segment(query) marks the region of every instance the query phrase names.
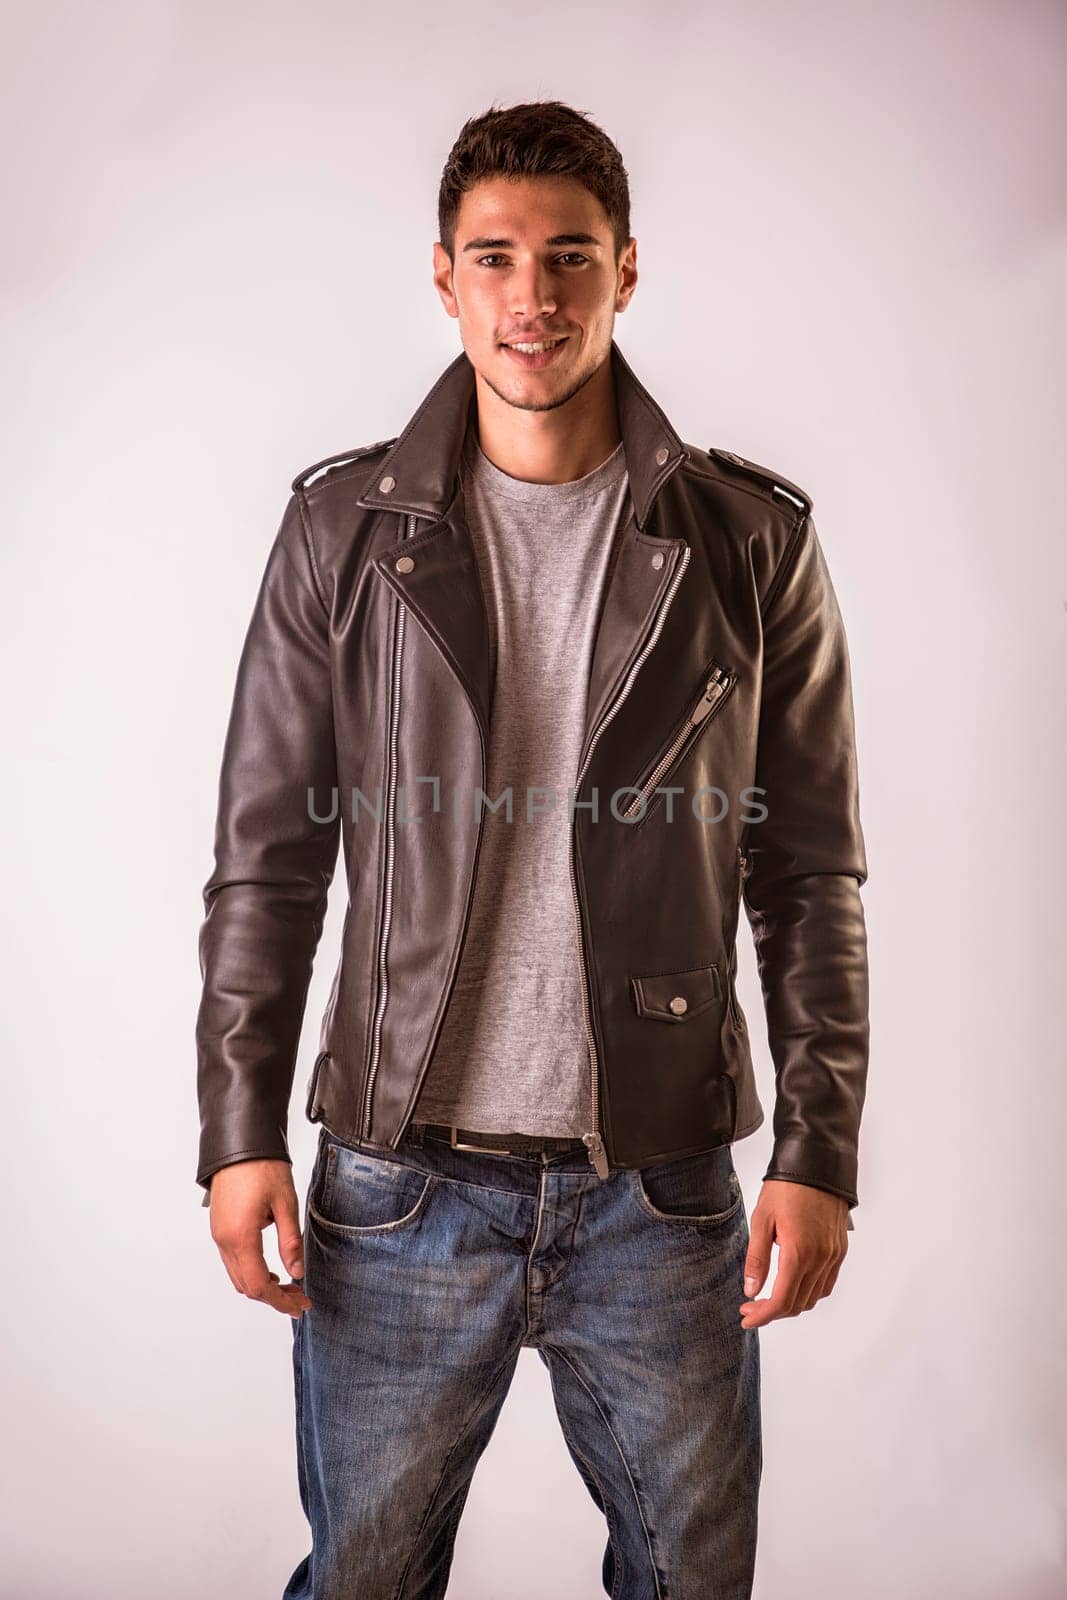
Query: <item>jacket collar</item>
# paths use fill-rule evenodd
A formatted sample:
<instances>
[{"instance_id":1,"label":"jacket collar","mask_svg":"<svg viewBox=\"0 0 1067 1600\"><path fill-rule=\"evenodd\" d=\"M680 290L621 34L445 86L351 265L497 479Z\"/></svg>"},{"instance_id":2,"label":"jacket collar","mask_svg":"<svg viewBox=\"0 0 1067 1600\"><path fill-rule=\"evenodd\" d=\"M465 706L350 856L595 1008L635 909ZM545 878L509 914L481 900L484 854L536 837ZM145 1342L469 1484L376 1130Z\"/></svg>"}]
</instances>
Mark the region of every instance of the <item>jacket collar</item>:
<instances>
[{"instance_id":1,"label":"jacket collar","mask_svg":"<svg viewBox=\"0 0 1067 1600\"><path fill-rule=\"evenodd\" d=\"M438 520L445 515L455 495L463 442L475 395L475 371L464 351L442 373L377 469L357 502L361 507L407 513ZM638 526L643 532L660 490L686 456L681 439L612 341L611 348L617 407L628 474L631 499Z\"/></svg>"}]
</instances>

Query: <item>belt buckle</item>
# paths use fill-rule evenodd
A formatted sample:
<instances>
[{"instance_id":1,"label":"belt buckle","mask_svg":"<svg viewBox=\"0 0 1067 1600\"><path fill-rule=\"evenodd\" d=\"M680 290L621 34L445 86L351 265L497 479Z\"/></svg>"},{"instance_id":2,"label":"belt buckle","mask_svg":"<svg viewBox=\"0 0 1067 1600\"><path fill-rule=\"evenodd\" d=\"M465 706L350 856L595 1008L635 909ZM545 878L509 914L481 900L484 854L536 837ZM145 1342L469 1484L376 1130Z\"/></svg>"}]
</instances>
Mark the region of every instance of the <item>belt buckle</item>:
<instances>
[{"instance_id":1,"label":"belt buckle","mask_svg":"<svg viewBox=\"0 0 1067 1600\"><path fill-rule=\"evenodd\" d=\"M515 1153L509 1148L480 1146L476 1144L459 1141L457 1137L458 1131L457 1125L450 1125L450 1143L452 1148L458 1150L464 1150L497 1155L507 1155Z\"/></svg>"}]
</instances>

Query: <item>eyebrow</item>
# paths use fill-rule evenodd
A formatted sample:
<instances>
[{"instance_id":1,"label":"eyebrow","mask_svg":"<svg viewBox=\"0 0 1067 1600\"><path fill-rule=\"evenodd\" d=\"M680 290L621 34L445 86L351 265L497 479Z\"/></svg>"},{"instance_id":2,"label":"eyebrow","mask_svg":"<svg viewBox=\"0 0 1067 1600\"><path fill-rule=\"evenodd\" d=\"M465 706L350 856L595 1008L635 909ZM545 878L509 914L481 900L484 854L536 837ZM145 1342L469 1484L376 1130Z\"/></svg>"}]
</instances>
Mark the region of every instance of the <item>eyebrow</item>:
<instances>
[{"instance_id":1,"label":"eyebrow","mask_svg":"<svg viewBox=\"0 0 1067 1600\"><path fill-rule=\"evenodd\" d=\"M567 245L579 245L601 247L601 241L595 236L585 233L557 234L544 241L546 245L552 247ZM479 237L471 240L463 246L463 251L515 248L514 241L504 238Z\"/></svg>"}]
</instances>

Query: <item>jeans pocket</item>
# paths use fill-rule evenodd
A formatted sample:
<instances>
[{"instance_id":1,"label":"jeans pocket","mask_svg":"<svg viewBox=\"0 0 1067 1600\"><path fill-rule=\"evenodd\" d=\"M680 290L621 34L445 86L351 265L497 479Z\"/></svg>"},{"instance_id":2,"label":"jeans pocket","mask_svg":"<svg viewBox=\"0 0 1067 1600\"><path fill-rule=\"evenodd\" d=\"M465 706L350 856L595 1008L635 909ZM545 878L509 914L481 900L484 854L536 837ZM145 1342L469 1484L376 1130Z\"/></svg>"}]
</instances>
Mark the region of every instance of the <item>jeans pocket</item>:
<instances>
[{"instance_id":1,"label":"jeans pocket","mask_svg":"<svg viewBox=\"0 0 1067 1600\"><path fill-rule=\"evenodd\" d=\"M733 1163L731 1146L723 1145L706 1152L635 1168L632 1174L634 1194L643 1212L659 1223L702 1228L713 1228L727 1223L737 1215L743 1204L743 1194Z\"/></svg>"},{"instance_id":2,"label":"jeans pocket","mask_svg":"<svg viewBox=\"0 0 1067 1600\"><path fill-rule=\"evenodd\" d=\"M349 1237L396 1232L415 1224L424 1211L437 1180L433 1173L362 1150L357 1150L327 1137L321 1147L306 1210L311 1224L334 1235Z\"/></svg>"}]
</instances>

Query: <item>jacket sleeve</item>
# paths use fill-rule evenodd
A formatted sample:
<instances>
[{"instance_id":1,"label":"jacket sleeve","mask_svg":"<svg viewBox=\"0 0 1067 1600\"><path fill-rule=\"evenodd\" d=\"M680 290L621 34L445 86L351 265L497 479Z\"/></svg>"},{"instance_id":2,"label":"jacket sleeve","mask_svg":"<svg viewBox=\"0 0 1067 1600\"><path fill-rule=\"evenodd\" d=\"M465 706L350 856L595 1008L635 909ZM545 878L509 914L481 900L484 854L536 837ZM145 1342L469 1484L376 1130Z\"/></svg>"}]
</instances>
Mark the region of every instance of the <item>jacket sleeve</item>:
<instances>
[{"instance_id":1,"label":"jacket sleeve","mask_svg":"<svg viewBox=\"0 0 1067 1600\"><path fill-rule=\"evenodd\" d=\"M857 1205L858 1130L865 1096L869 1048L867 939L860 889L868 875L860 816L850 667L844 626L824 556L810 512L801 515L763 602L764 658L756 780L767 816L748 825L744 898L756 950L776 1081L772 1158L764 1177L801 1182L836 1193Z\"/></svg>"},{"instance_id":2,"label":"jacket sleeve","mask_svg":"<svg viewBox=\"0 0 1067 1600\"><path fill-rule=\"evenodd\" d=\"M203 891L204 916L199 935L199 961L203 988L196 1025L198 1099L201 1130L196 1181L208 1189L210 1176L223 1165L255 1157L290 1160L287 1142L288 1109L314 954L321 934L340 833L328 648L328 617L313 548L306 504L298 493L291 498L270 551L241 654L222 759L212 873Z\"/></svg>"}]
</instances>

